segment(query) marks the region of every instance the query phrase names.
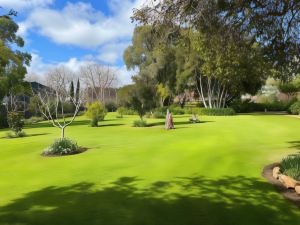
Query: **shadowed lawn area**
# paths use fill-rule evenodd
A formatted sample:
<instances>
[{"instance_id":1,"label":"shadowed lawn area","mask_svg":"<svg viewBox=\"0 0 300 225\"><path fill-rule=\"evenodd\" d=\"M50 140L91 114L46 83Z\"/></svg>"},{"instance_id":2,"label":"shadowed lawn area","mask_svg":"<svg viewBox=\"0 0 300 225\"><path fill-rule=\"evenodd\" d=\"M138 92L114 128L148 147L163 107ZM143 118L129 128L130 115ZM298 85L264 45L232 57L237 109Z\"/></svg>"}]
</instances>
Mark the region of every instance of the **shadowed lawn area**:
<instances>
[{"instance_id":1,"label":"shadowed lawn area","mask_svg":"<svg viewBox=\"0 0 300 225\"><path fill-rule=\"evenodd\" d=\"M65 157L46 158L39 156L43 149L59 136L60 131L44 123L25 128L28 137L17 139L0 139L0 225L54 225L80 225L84 224L93 225L216 225L279 225L300 224L300 210L281 197L261 176L262 169L265 165L279 160L285 155L298 152L300 139L299 133L300 123L299 119L281 115L243 115L232 117L199 117L204 123L194 124L187 123L189 116L175 116L175 130L165 131L163 127L163 120L149 119L150 127L134 129L131 125L136 116L126 116L122 119L115 119L115 114L109 114L106 121L102 122L98 128L89 127L86 118L82 117L66 130L67 136L78 141L79 145L90 149L84 153ZM0 131L0 137L4 136L6 131Z\"/></svg>"}]
</instances>

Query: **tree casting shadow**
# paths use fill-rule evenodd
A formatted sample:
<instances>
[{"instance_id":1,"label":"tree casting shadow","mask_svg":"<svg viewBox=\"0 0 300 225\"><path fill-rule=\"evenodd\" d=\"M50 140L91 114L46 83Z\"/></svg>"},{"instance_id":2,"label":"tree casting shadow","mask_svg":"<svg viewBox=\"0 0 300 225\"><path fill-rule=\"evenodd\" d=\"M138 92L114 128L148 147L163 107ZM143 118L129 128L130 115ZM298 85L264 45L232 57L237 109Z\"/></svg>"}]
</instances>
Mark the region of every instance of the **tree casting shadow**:
<instances>
[{"instance_id":1,"label":"tree casting shadow","mask_svg":"<svg viewBox=\"0 0 300 225\"><path fill-rule=\"evenodd\" d=\"M275 193L271 185L258 179L239 176L237 177L226 177L214 180L201 177L183 177L170 181L158 181L145 188L138 188L140 180L135 177L123 177L111 183L110 187L100 189L92 183L79 183L71 186L57 187L52 186L33 192L27 193L24 197L14 200L9 204L0 208L0 225L13 225L51 225L55 224L62 225L151 225L276 225L299 224L300 218L296 211L288 207L286 202Z\"/></svg>"}]
</instances>

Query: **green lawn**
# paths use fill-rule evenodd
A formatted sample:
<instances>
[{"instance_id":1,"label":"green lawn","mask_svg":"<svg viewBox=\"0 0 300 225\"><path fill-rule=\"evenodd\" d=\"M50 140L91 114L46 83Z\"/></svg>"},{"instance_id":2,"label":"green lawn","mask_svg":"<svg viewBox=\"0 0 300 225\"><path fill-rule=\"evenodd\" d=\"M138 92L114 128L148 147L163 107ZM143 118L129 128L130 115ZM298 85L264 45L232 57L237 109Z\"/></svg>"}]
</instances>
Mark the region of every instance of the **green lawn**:
<instances>
[{"instance_id":1,"label":"green lawn","mask_svg":"<svg viewBox=\"0 0 300 225\"><path fill-rule=\"evenodd\" d=\"M109 114L102 127L94 128L88 126L88 121L82 117L66 130L67 136L78 141L79 144L90 149L86 152L78 155L63 157L40 157L42 150L60 135L60 131L44 122L24 130L31 136L18 139L0 139L0 225L174 225L293 225L300 224L300 210L288 202L280 195L261 176L262 168L267 164L280 160L284 156L296 151L300 146L300 119L285 116L259 115L243 115L232 117L201 117L203 124L187 124L188 116L175 116L176 129L168 131L163 129L163 120L148 120L154 126L145 128L132 128L131 123L138 117L128 116L122 119L116 119L114 114ZM5 136L6 130L0 130L0 137Z\"/></svg>"}]
</instances>

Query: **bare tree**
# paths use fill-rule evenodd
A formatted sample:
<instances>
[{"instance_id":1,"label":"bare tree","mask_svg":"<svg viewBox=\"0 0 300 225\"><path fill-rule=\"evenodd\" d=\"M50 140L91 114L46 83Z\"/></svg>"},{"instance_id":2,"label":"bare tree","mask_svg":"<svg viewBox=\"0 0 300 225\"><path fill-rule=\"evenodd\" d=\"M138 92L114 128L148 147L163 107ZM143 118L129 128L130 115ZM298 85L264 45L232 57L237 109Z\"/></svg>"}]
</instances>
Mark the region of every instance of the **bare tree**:
<instances>
[{"instance_id":1,"label":"bare tree","mask_svg":"<svg viewBox=\"0 0 300 225\"><path fill-rule=\"evenodd\" d=\"M58 67L49 71L46 76L49 87L48 88L44 88L35 93L39 100L38 103L39 109L42 114L46 118L51 122L54 127L61 129L61 139L65 139L65 130L75 119L80 109L82 102L82 98L79 96L78 100L75 96L71 96L68 86L69 88L70 81L74 75L71 71L64 67ZM73 114L71 118L67 119L64 110L65 104L69 104L70 102L74 105L74 109Z\"/></svg>"},{"instance_id":2,"label":"bare tree","mask_svg":"<svg viewBox=\"0 0 300 225\"><path fill-rule=\"evenodd\" d=\"M112 67L100 65L95 63L91 63L81 67L80 71L80 75L82 76L86 89L87 93L87 101L95 101L104 102L108 99L106 99L106 95L109 94L111 89L117 86L117 81L116 72Z\"/></svg>"}]
</instances>

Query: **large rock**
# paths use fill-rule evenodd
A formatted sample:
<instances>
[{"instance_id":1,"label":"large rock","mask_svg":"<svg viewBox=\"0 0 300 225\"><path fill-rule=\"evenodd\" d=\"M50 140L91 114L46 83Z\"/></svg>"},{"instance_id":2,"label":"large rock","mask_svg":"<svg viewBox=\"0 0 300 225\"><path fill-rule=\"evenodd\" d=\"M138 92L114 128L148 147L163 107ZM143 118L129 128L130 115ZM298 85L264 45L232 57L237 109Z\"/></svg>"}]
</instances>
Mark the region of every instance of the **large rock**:
<instances>
[{"instance_id":1,"label":"large rock","mask_svg":"<svg viewBox=\"0 0 300 225\"><path fill-rule=\"evenodd\" d=\"M279 177L279 181L287 188L295 188L297 184L297 181L290 177L282 174L280 174Z\"/></svg>"},{"instance_id":2,"label":"large rock","mask_svg":"<svg viewBox=\"0 0 300 225\"><path fill-rule=\"evenodd\" d=\"M298 194L300 195L300 185L296 185L295 190L297 193Z\"/></svg>"},{"instance_id":3,"label":"large rock","mask_svg":"<svg viewBox=\"0 0 300 225\"><path fill-rule=\"evenodd\" d=\"M274 167L273 170L273 177L276 179L278 179L280 174L280 167Z\"/></svg>"}]
</instances>

